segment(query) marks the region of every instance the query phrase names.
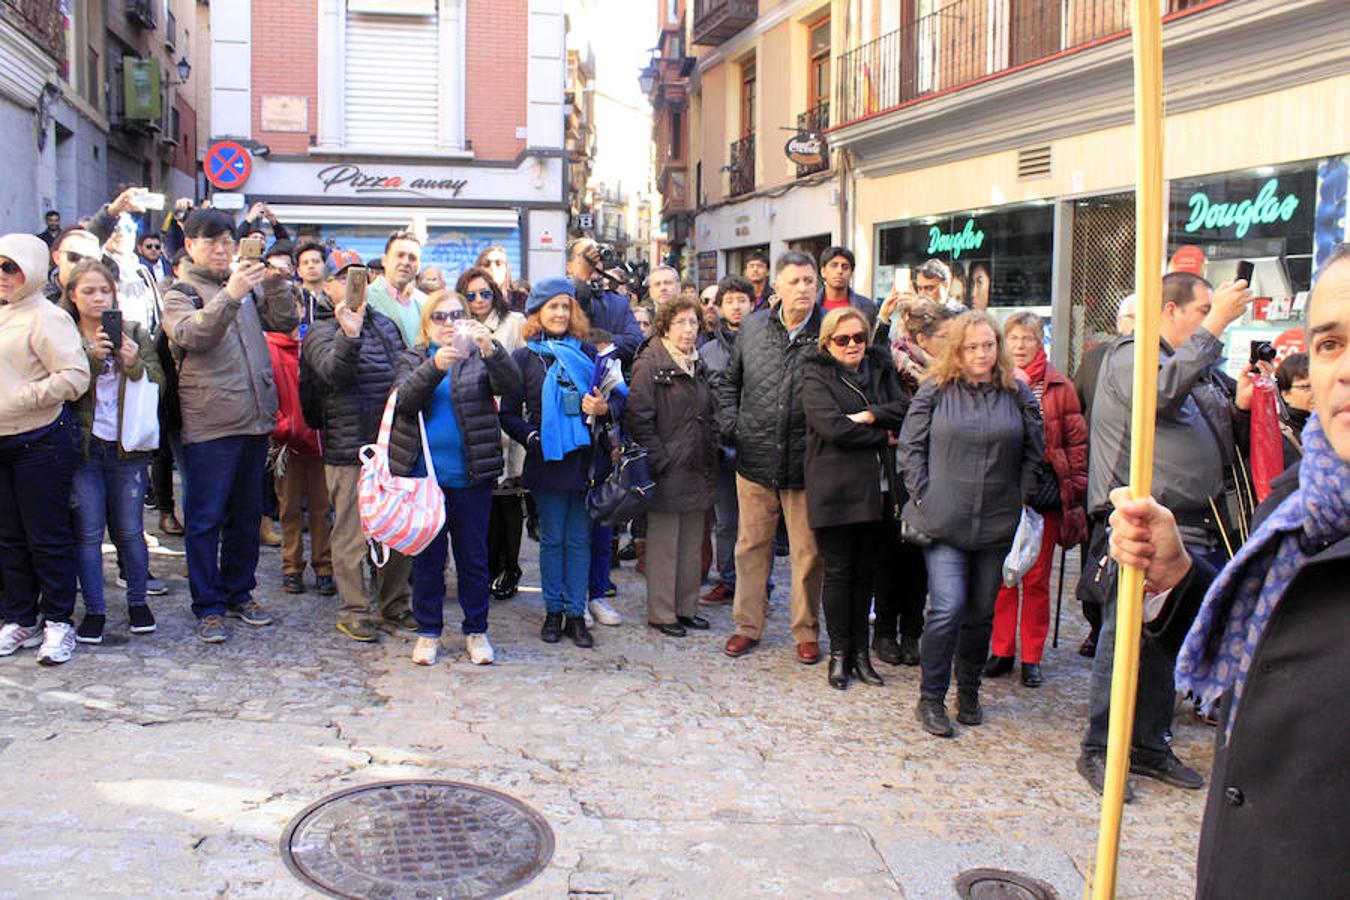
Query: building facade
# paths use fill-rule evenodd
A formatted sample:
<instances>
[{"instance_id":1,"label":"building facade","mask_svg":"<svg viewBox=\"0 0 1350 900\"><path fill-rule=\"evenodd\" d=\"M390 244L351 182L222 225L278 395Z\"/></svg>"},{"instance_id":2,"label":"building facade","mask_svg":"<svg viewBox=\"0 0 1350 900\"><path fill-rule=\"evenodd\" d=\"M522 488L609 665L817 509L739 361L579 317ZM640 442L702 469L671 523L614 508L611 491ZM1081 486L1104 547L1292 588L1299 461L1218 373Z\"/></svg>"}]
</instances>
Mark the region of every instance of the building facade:
<instances>
[{"instance_id":1,"label":"building facade","mask_svg":"<svg viewBox=\"0 0 1350 900\"><path fill-rule=\"evenodd\" d=\"M212 140L233 140L249 152L247 181L230 192L243 194L243 204L266 201L281 221L306 235L354 249L367 259L381 254L390 231L411 226L427 231L422 263L459 272L489 246L504 246L515 274L532 280L562 272L569 201L564 133L565 25L563 0L255 0L251 4L212 4Z\"/></svg>"}]
</instances>

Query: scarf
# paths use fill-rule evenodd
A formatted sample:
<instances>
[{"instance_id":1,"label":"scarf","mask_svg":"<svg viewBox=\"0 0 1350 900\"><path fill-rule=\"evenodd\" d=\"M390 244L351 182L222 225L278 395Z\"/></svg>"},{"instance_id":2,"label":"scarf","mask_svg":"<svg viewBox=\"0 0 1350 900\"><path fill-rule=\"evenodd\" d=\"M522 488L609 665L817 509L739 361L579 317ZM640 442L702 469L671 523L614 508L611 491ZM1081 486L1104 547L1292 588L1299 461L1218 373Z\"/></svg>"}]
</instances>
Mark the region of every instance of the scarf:
<instances>
[{"instance_id":1,"label":"scarf","mask_svg":"<svg viewBox=\"0 0 1350 900\"><path fill-rule=\"evenodd\" d=\"M1029 379L1029 384L1038 401L1042 399L1044 390L1047 359L1043 346L1041 347L1032 361L1022 369Z\"/></svg>"},{"instance_id":2,"label":"scarf","mask_svg":"<svg viewBox=\"0 0 1350 900\"><path fill-rule=\"evenodd\" d=\"M911 337L902 337L893 341L891 345L892 353L898 373L911 394L917 392L923 378L932 362L932 358Z\"/></svg>"},{"instance_id":3,"label":"scarf","mask_svg":"<svg viewBox=\"0 0 1350 900\"><path fill-rule=\"evenodd\" d=\"M697 348L686 355L666 338L661 338L663 345L676 366L687 375L693 377L695 366L699 358Z\"/></svg>"},{"instance_id":4,"label":"scarf","mask_svg":"<svg viewBox=\"0 0 1350 900\"><path fill-rule=\"evenodd\" d=\"M1254 654L1279 602L1300 568L1310 556L1350 534L1350 464L1338 457L1328 441L1317 417L1312 415L1303 433L1305 454L1299 468L1299 488L1281 503L1251 536L1210 587L1178 657L1175 680L1179 688L1192 692L1208 708L1231 688L1234 692L1224 741L1229 739Z\"/></svg>"},{"instance_id":5,"label":"scarf","mask_svg":"<svg viewBox=\"0 0 1350 900\"><path fill-rule=\"evenodd\" d=\"M543 359L548 366L541 392L541 417L540 442L545 461L558 461L574 450L591 445L590 432L579 409L575 414L569 414L565 405L565 393L569 391L582 395L593 381L596 363L583 351L579 340L569 335L562 338L552 339L537 337L528 342L529 348ZM564 388L561 382L564 373L572 387Z\"/></svg>"}]
</instances>

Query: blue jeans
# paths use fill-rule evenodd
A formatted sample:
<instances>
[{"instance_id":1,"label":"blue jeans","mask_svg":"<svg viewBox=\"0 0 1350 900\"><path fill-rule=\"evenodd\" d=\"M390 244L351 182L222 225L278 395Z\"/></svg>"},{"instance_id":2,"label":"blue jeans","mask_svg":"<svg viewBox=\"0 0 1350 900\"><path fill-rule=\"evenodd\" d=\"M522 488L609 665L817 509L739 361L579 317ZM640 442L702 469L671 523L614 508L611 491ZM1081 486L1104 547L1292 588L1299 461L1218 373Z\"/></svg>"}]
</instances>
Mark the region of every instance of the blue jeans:
<instances>
[{"instance_id":1,"label":"blue jeans","mask_svg":"<svg viewBox=\"0 0 1350 900\"><path fill-rule=\"evenodd\" d=\"M263 497L262 470L266 463L268 440L267 435L226 437L183 446L189 470L200 476L189 480L184 499L186 536L185 541L193 613L199 618L224 614L228 608L237 608L247 603L256 584L255 573L258 560Z\"/></svg>"},{"instance_id":2,"label":"blue jeans","mask_svg":"<svg viewBox=\"0 0 1350 900\"><path fill-rule=\"evenodd\" d=\"M614 528L595 525L592 528L590 554L589 577L589 597L594 598L601 598L605 596L609 588L614 587L610 574Z\"/></svg>"},{"instance_id":3,"label":"blue jeans","mask_svg":"<svg viewBox=\"0 0 1350 900\"><path fill-rule=\"evenodd\" d=\"M412 609L418 625L417 634L426 637L439 637L443 630L443 617L446 587L445 576L448 552L453 551L457 580L457 597L463 613L462 634L484 633L488 630L489 585L490 579L487 556L487 534L492 505L492 484L459 489L443 487L447 517L446 524L428 546L412 560Z\"/></svg>"},{"instance_id":4,"label":"blue jeans","mask_svg":"<svg viewBox=\"0 0 1350 900\"><path fill-rule=\"evenodd\" d=\"M715 516L715 542L716 564L720 583L728 589L734 590L736 580L735 549L738 532L738 500L736 490L735 461L723 460L720 464L718 477L717 494L714 510Z\"/></svg>"},{"instance_id":5,"label":"blue jeans","mask_svg":"<svg viewBox=\"0 0 1350 900\"><path fill-rule=\"evenodd\" d=\"M562 612L571 617L583 616L586 608L590 563L591 521L586 510L584 491L565 491L535 490L533 494L539 515L540 570L545 607L548 612Z\"/></svg>"},{"instance_id":6,"label":"blue jeans","mask_svg":"<svg viewBox=\"0 0 1350 900\"><path fill-rule=\"evenodd\" d=\"M988 656L995 602L1001 585L1001 566L1011 544L968 552L939 541L924 550L929 586L929 596L920 648L922 678L920 693L922 699L944 701L950 684L954 658L958 690L978 690L982 668Z\"/></svg>"},{"instance_id":7,"label":"blue jeans","mask_svg":"<svg viewBox=\"0 0 1350 900\"><path fill-rule=\"evenodd\" d=\"M143 504L146 492L147 462L144 458L119 459L117 444L90 436L87 461L76 470L73 483L73 500L77 541L78 573L86 614L106 615L101 541L106 527L117 550L127 584L126 597L128 606L145 604L149 557L143 533Z\"/></svg>"}]
</instances>

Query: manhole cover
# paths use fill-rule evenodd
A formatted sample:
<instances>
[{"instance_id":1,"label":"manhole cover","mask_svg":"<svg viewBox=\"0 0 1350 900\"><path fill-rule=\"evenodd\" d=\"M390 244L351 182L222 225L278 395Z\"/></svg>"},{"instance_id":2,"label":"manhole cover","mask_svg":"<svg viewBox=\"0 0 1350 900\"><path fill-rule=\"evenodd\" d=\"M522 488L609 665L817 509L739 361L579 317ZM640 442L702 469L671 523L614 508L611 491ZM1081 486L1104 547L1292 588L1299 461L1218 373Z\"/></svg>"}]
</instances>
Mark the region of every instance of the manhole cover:
<instances>
[{"instance_id":1,"label":"manhole cover","mask_svg":"<svg viewBox=\"0 0 1350 900\"><path fill-rule=\"evenodd\" d=\"M447 781L389 781L339 791L305 809L290 824L280 840L283 859L296 877L332 897L434 900L496 898L532 880L545 868L554 850L554 836L546 821L535 811L505 794L473 785Z\"/></svg>"},{"instance_id":2,"label":"manhole cover","mask_svg":"<svg viewBox=\"0 0 1350 900\"><path fill-rule=\"evenodd\" d=\"M1052 886L1029 876L1011 871L995 869L974 869L962 872L956 879L956 888L959 896L965 900L1058 900L1058 895Z\"/></svg>"}]
</instances>

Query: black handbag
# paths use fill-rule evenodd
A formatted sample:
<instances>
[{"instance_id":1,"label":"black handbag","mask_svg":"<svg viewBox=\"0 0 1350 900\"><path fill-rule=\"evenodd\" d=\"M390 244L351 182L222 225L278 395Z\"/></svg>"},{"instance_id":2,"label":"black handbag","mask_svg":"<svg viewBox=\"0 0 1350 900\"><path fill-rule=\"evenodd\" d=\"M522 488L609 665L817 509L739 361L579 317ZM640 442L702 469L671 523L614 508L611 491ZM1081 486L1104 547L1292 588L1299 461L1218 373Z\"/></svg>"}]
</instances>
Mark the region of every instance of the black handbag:
<instances>
[{"instance_id":1,"label":"black handbag","mask_svg":"<svg viewBox=\"0 0 1350 900\"><path fill-rule=\"evenodd\" d=\"M1059 511L1062 507L1062 502L1059 479L1052 465L1047 460L1042 460L1037 469L1037 480L1027 504L1034 511L1042 513Z\"/></svg>"},{"instance_id":2,"label":"black handbag","mask_svg":"<svg viewBox=\"0 0 1350 900\"><path fill-rule=\"evenodd\" d=\"M632 442L624 442L620 447L619 459L605 479L599 479L599 454L603 452L602 446L593 446L593 458L590 482L586 499L587 510L592 520L602 527L613 527L643 514L650 504L656 485L650 474L646 449Z\"/></svg>"}]
</instances>

